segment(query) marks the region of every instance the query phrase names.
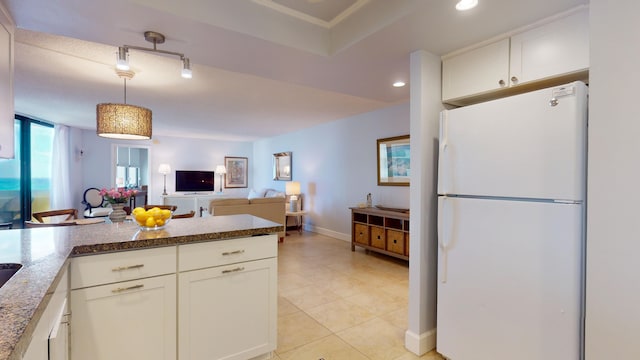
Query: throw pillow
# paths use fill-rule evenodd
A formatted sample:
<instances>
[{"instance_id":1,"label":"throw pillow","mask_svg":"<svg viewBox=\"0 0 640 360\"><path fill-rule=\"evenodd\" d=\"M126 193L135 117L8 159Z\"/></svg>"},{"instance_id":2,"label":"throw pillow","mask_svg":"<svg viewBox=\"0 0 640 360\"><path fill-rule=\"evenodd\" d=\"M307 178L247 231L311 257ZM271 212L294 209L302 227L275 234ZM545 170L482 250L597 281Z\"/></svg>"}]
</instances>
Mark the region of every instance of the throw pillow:
<instances>
[{"instance_id":1,"label":"throw pillow","mask_svg":"<svg viewBox=\"0 0 640 360\"><path fill-rule=\"evenodd\" d=\"M266 198L279 197L285 197L285 193L283 192L281 192L271 189L267 191L264 197Z\"/></svg>"},{"instance_id":2,"label":"throw pillow","mask_svg":"<svg viewBox=\"0 0 640 360\"><path fill-rule=\"evenodd\" d=\"M248 198L250 200L256 198L261 198L265 197L265 193L267 192L267 189L262 189L258 191L252 188L249 193Z\"/></svg>"}]
</instances>

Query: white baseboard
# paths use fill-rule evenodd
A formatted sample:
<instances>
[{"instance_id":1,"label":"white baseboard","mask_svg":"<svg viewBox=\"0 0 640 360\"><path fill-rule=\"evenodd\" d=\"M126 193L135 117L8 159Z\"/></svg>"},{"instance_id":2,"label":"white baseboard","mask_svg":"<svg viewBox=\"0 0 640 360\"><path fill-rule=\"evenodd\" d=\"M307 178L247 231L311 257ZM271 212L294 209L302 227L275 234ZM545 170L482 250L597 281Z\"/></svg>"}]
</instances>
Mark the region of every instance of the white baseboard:
<instances>
[{"instance_id":1,"label":"white baseboard","mask_svg":"<svg viewBox=\"0 0 640 360\"><path fill-rule=\"evenodd\" d=\"M350 234L346 234L327 229L305 224L304 226L304 230L307 231L318 233L324 235L341 240L348 242L351 242L351 238Z\"/></svg>"},{"instance_id":2,"label":"white baseboard","mask_svg":"<svg viewBox=\"0 0 640 360\"><path fill-rule=\"evenodd\" d=\"M412 332L408 330L405 333L405 346L408 350L417 355L421 356L430 351L436 348L436 330L434 329L419 335Z\"/></svg>"}]
</instances>

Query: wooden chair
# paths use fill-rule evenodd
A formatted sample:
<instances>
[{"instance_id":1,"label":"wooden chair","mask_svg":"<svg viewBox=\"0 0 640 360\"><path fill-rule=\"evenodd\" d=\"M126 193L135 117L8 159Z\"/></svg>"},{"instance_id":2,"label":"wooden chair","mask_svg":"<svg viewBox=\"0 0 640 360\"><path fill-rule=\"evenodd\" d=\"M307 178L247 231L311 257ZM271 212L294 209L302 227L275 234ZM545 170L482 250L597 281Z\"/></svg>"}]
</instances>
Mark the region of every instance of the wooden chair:
<instances>
[{"instance_id":1,"label":"wooden chair","mask_svg":"<svg viewBox=\"0 0 640 360\"><path fill-rule=\"evenodd\" d=\"M37 222L42 223L46 223L45 218L61 216L67 215L63 221L77 219L77 209L61 209L57 210L53 210L33 213L32 215L36 220Z\"/></svg>"},{"instance_id":2,"label":"wooden chair","mask_svg":"<svg viewBox=\"0 0 640 360\"><path fill-rule=\"evenodd\" d=\"M144 209L147 210L148 210L155 207L162 209L170 210L170 211L174 212L177 208L177 206L173 205L144 205Z\"/></svg>"},{"instance_id":3,"label":"wooden chair","mask_svg":"<svg viewBox=\"0 0 640 360\"><path fill-rule=\"evenodd\" d=\"M64 226L74 226L78 224L72 222L50 223L42 223L35 221L25 221L24 224L25 228L49 227Z\"/></svg>"},{"instance_id":4,"label":"wooden chair","mask_svg":"<svg viewBox=\"0 0 640 360\"><path fill-rule=\"evenodd\" d=\"M175 215L172 215L172 219L190 218L194 217L196 211L192 210L188 213Z\"/></svg>"}]
</instances>

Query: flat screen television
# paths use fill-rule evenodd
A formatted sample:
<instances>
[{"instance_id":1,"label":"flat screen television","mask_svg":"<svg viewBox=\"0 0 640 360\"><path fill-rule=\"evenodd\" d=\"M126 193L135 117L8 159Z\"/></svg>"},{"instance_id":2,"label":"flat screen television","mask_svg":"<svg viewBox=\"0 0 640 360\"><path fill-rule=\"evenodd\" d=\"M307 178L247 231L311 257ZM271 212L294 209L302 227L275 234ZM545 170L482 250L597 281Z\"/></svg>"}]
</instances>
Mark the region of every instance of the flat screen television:
<instances>
[{"instance_id":1,"label":"flat screen television","mask_svg":"<svg viewBox=\"0 0 640 360\"><path fill-rule=\"evenodd\" d=\"M186 192L209 191L214 191L214 171L202 171L180 170L176 170L176 180L175 184L176 188L176 192Z\"/></svg>"}]
</instances>

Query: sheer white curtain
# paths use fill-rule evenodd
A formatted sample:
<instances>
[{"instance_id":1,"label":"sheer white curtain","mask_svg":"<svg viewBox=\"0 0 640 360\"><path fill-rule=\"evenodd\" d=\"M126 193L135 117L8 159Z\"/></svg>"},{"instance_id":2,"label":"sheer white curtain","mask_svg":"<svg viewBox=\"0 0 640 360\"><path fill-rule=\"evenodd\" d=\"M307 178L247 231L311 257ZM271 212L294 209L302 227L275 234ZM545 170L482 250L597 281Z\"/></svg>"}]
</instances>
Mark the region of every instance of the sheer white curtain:
<instances>
[{"instance_id":1,"label":"sheer white curtain","mask_svg":"<svg viewBox=\"0 0 640 360\"><path fill-rule=\"evenodd\" d=\"M62 125L55 125L53 143L51 195L51 209L58 209L74 208L73 203L70 185L70 175L69 171L70 167L70 127Z\"/></svg>"}]
</instances>

